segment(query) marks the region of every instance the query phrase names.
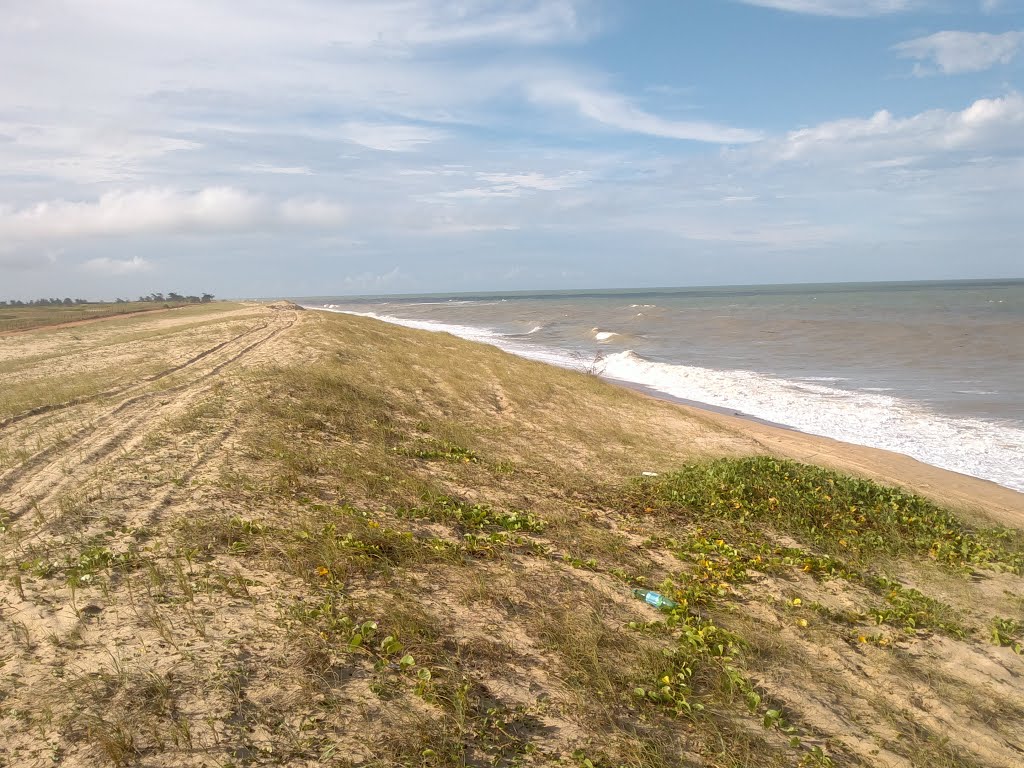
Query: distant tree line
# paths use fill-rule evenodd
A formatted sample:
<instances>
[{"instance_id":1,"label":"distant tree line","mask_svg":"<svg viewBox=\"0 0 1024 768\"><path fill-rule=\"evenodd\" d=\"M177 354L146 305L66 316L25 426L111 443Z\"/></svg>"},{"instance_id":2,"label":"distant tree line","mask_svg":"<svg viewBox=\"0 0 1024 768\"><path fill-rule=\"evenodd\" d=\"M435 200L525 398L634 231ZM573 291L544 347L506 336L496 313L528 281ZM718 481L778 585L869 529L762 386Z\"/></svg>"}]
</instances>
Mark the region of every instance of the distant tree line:
<instances>
[{"instance_id":1,"label":"distant tree line","mask_svg":"<svg viewBox=\"0 0 1024 768\"><path fill-rule=\"evenodd\" d=\"M0 306L24 307L31 306L71 306L91 303L84 299L58 298L42 298L28 301L14 300L6 301L0 300Z\"/></svg>"},{"instance_id":2,"label":"distant tree line","mask_svg":"<svg viewBox=\"0 0 1024 768\"><path fill-rule=\"evenodd\" d=\"M200 296L196 296L190 295L186 296L173 292L169 292L166 296L161 293L153 293L146 296L140 296L136 301L141 302L170 303L208 303L214 299L214 295L209 293L204 293ZM114 303L127 303L127 299L117 298Z\"/></svg>"},{"instance_id":3,"label":"distant tree line","mask_svg":"<svg viewBox=\"0 0 1024 768\"><path fill-rule=\"evenodd\" d=\"M28 301L16 300L0 300L0 306L17 307L54 307L110 303L103 301L93 302L78 298L66 298L42 298ZM198 296L194 295L182 295L172 291L165 295L161 293L153 293L146 296L141 296L136 300L140 302L167 303L210 303L215 297L210 293L204 293ZM130 303L128 299L117 297L114 302L118 304Z\"/></svg>"}]
</instances>

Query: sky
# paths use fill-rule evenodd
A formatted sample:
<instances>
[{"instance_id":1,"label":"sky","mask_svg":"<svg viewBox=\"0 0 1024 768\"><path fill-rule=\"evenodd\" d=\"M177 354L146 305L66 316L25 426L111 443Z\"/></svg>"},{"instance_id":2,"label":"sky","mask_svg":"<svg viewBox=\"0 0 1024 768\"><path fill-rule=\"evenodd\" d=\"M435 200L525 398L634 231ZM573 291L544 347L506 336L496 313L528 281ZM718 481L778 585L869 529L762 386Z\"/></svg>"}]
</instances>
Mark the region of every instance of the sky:
<instances>
[{"instance_id":1,"label":"sky","mask_svg":"<svg viewBox=\"0 0 1024 768\"><path fill-rule=\"evenodd\" d=\"M1024 277L1024 0L234 0L5 0L0 7L0 298L137 296L155 291L250 297L1009 277Z\"/></svg>"}]
</instances>

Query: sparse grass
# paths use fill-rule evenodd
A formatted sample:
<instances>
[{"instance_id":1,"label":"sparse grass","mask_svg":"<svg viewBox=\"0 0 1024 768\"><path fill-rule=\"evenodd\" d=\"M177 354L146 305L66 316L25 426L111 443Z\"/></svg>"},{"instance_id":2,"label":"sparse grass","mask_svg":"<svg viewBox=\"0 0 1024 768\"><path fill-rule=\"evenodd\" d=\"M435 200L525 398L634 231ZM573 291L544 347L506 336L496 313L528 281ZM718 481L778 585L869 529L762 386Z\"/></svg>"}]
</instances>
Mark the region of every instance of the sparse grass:
<instances>
[{"instance_id":1,"label":"sparse grass","mask_svg":"<svg viewBox=\"0 0 1024 768\"><path fill-rule=\"evenodd\" d=\"M99 303L59 306L0 307L0 332L21 331L59 324L87 320L94 320L166 308L187 306L186 304L175 302L162 303L146 302L127 302L125 303Z\"/></svg>"},{"instance_id":2,"label":"sparse grass","mask_svg":"<svg viewBox=\"0 0 1024 768\"><path fill-rule=\"evenodd\" d=\"M10 630L0 669L31 670L32 686L0 681L0 720L13 745L0 762L58 759L83 764L213 764L658 767L681 765L754 768L876 764L871 750L882 744L900 765L1000 765L1006 733L993 724L1024 710L1019 691L975 687L968 663L944 677L930 673L929 658L954 646L979 665L1022 637L1009 600L991 600L964 575L969 568L1012 588L1022 549L1018 532L979 528L911 494L809 467L768 459L692 463L704 452L735 452L738 436L596 379L511 358L495 349L351 318L309 314L254 365L227 369L158 419L144 423L134 451L106 453L103 471L39 494L36 507L0 518L0 598L34 606ZM255 326L253 317L223 321L196 314L187 333L193 350ZM916 699L922 692L951 700L969 726L946 729ZM657 589L680 604L660 613L629 595L635 586ZM188 371L161 379L158 398L169 403L190 379ZM116 339L144 332L140 319L124 318ZM55 617L51 626L31 623L41 610ZM139 349L182 337L156 334ZM86 429L68 409L69 434ZM651 467L664 473L654 479L633 479ZM931 583L923 563L950 582ZM0 458L19 449L0 441Z\"/></svg>"},{"instance_id":3,"label":"sparse grass","mask_svg":"<svg viewBox=\"0 0 1024 768\"><path fill-rule=\"evenodd\" d=\"M43 380L37 379L6 384L0 392L0 421L7 417L24 412L30 409L51 404L59 404L94 395L109 388L109 381L102 373L84 372L76 376L57 376Z\"/></svg>"}]
</instances>

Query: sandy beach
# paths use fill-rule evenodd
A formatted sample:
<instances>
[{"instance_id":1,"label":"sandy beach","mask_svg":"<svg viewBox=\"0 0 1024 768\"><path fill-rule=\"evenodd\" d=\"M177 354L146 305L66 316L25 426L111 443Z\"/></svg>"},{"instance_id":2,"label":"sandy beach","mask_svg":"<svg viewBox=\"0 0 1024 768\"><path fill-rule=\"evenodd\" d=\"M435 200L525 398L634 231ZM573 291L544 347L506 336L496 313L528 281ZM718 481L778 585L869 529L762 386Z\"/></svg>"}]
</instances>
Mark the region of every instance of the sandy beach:
<instances>
[{"instance_id":1,"label":"sandy beach","mask_svg":"<svg viewBox=\"0 0 1024 768\"><path fill-rule=\"evenodd\" d=\"M287 304L216 304L0 336L0 614L9 645L0 653L0 765L1020 765L1024 494L919 461L656 398L593 377L514 357L490 346ZM736 486L707 486L727 502L720 516L695 502L674 501L674 472L721 459L732 473L765 466L748 457L772 457L834 470L838 475L811 473L823 510L866 478L908 493L884 496L896 510L876 537L873 521L891 513L866 501L860 523L843 530L791 527L782 513L763 518L759 499ZM684 606L669 616L636 599L632 589L659 589ZM804 503L773 490L763 509Z\"/></svg>"}]
</instances>

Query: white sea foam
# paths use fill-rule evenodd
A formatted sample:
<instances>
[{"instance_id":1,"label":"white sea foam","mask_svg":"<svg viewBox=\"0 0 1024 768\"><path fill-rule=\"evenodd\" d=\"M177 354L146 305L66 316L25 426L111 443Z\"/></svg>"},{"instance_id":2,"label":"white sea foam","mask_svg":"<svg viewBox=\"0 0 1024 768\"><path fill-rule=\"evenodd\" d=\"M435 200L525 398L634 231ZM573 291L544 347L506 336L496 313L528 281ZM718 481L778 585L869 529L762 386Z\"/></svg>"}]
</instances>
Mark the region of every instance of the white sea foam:
<instances>
[{"instance_id":1,"label":"white sea foam","mask_svg":"<svg viewBox=\"0 0 1024 768\"><path fill-rule=\"evenodd\" d=\"M512 339L494 330L480 327L460 325L428 320L416 320L375 313L336 309L331 311L376 319L405 327L436 332L447 332L465 339L490 344L522 357L564 367L582 369L584 365L574 357L560 350L548 349L532 343L517 343Z\"/></svg>"},{"instance_id":2,"label":"white sea foam","mask_svg":"<svg viewBox=\"0 0 1024 768\"><path fill-rule=\"evenodd\" d=\"M604 375L615 379L640 384L676 397L716 405L816 434L848 442L900 452L932 465L991 480L1024 492L1024 430L1014 426L979 419L946 417L911 402L878 392L852 391L821 385L799 383L743 369L726 371L648 361L628 350L604 358Z\"/></svg>"},{"instance_id":3,"label":"white sea foam","mask_svg":"<svg viewBox=\"0 0 1024 768\"><path fill-rule=\"evenodd\" d=\"M592 331L596 340L602 342L607 341L614 337L619 335L618 333L610 331L605 331L598 328L593 328Z\"/></svg>"},{"instance_id":4,"label":"white sea foam","mask_svg":"<svg viewBox=\"0 0 1024 768\"><path fill-rule=\"evenodd\" d=\"M884 389L864 390L845 390L819 383L803 380L790 380L748 370L720 370L650 361L628 350L604 357L601 364L604 377L649 388L673 397L724 408L803 431L848 442L902 453L932 465L993 481L1007 487L1024 492L1024 429L993 421L945 416L909 401L883 393ZM593 365L585 356L526 342L518 342L491 329L349 311L345 313L370 317L412 328L451 333L464 338L494 345L516 355L572 369L585 370Z\"/></svg>"},{"instance_id":5,"label":"white sea foam","mask_svg":"<svg viewBox=\"0 0 1024 768\"><path fill-rule=\"evenodd\" d=\"M332 310L340 313L371 318L411 328L440 332L447 332L460 337L476 341L482 341L492 343L497 339L502 338L502 334L485 328L452 324L447 324L434 321L409 319L369 312L360 312L349 310Z\"/></svg>"},{"instance_id":6,"label":"white sea foam","mask_svg":"<svg viewBox=\"0 0 1024 768\"><path fill-rule=\"evenodd\" d=\"M527 335L531 335L542 330L543 330L544 326L543 325L534 326L531 330L527 332Z\"/></svg>"}]
</instances>

